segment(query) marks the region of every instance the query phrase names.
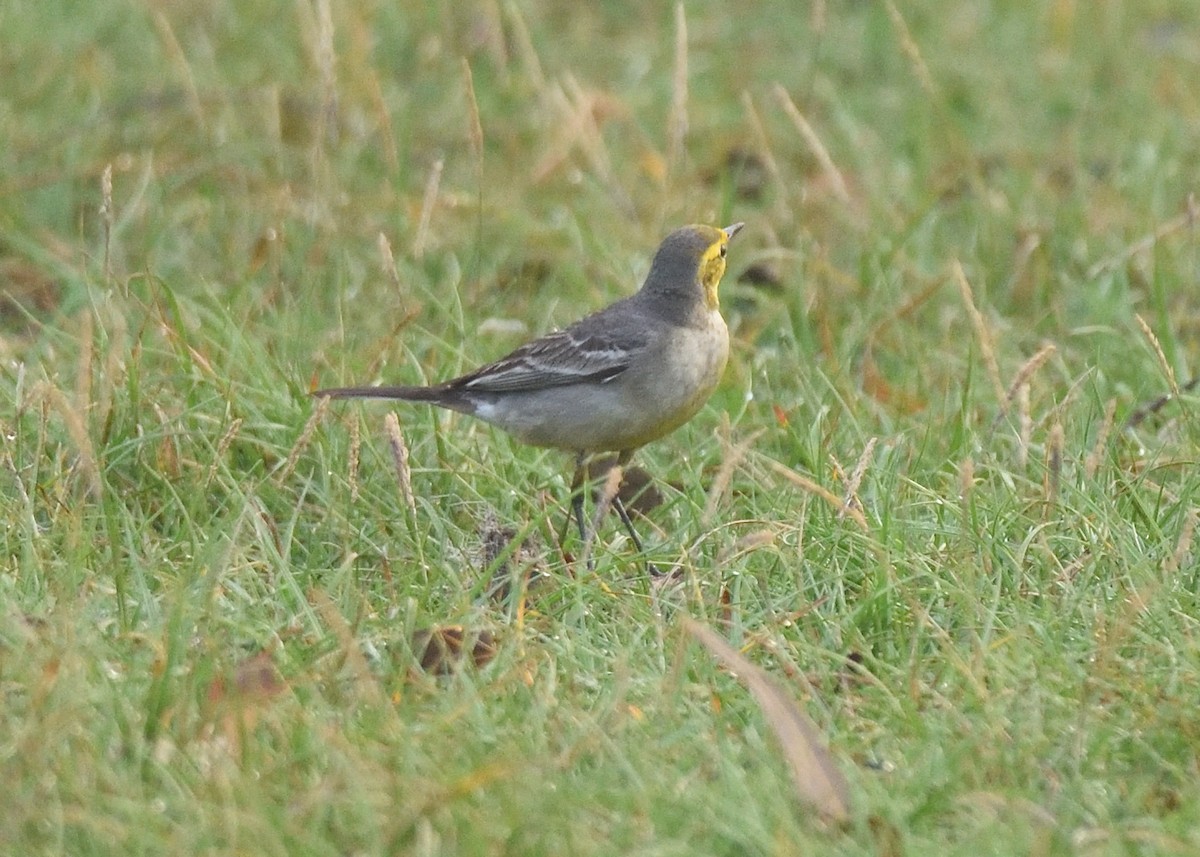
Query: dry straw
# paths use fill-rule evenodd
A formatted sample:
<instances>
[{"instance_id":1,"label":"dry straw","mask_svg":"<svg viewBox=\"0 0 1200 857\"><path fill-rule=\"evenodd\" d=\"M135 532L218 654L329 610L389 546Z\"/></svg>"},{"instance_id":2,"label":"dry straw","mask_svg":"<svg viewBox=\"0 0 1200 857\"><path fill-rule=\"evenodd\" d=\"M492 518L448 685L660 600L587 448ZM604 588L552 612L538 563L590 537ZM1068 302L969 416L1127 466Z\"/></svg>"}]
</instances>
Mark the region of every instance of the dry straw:
<instances>
[{"instance_id":1,"label":"dry straw","mask_svg":"<svg viewBox=\"0 0 1200 857\"><path fill-rule=\"evenodd\" d=\"M866 518L861 509L852 508L845 509L842 499L821 485L781 463L767 458L767 463L775 472L806 492L823 500L834 509L838 511L839 515L844 514L852 519L866 533L869 529Z\"/></svg>"},{"instance_id":2,"label":"dry straw","mask_svg":"<svg viewBox=\"0 0 1200 857\"><path fill-rule=\"evenodd\" d=\"M512 37L526 77L540 97L545 97L546 80L526 22L516 2L507 2L504 8L508 18Z\"/></svg>"},{"instance_id":3,"label":"dry straw","mask_svg":"<svg viewBox=\"0 0 1200 857\"><path fill-rule=\"evenodd\" d=\"M285 463L279 474L279 482L286 481L293 471L300 457L307 448L318 425L327 411L330 401L328 397L322 397L317 400L317 403L305 424L297 440L293 446Z\"/></svg>"},{"instance_id":4,"label":"dry straw","mask_svg":"<svg viewBox=\"0 0 1200 857\"><path fill-rule=\"evenodd\" d=\"M1135 319L1141 330L1153 349L1161 371L1166 379L1172 396L1177 398L1180 394L1180 389L1173 369L1167 360L1160 342L1148 324L1140 314L1135 314Z\"/></svg>"},{"instance_id":5,"label":"dry straw","mask_svg":"<svg viewBox=\"0 0 1200 857\"><path fill-rule=\"evenodd\" d=\"M841 510L839 512L839 519L854 511L862 512L863 506L857 495L862 480L872 460L878 438L872 437L867 443L846 483Z\"/></svg>"},{"instance_id":6,"label":"dry straw","mask_svg":"<svg viewBox=\"0 0 1200 857\"><path fill-rule=\"evenodd\" d=\"M348 455L348 479L350 490L350 499L352 504L356 502L359 496L359 486L358 479L361 445L361 435L359 419L355 417L350 424L350 443Z\"/></svg>"},{"instance_id":7,"label":"dry straw","mask_svg":"<svg viewBox=\"0 0 1200 857\"><path fill-rule=\"evenodd\" d=\"M402 497L409 510L415 514L416 509L414 496L411 483L411 474L408 449L401 430L399 419L394 412L389 412L385 418L385 426Z\"/></svg>"},{"instance_id":8,"label":"dry straw","mask_svg":"<svg viewBox=\"0 0 1200 857\"><path fill-rule=\"evenodd\" d=\"M444 159L438 157L433 164L427 179L422 200L417 229L412 246L412 255L417 259L422 259L429 233L432 216L437 203L440 185L444 167ZM391 266L394 270L394 259Z\"/></svg>"},{"instance_id":9,"label":"dry straw","mask_svg":"<svg viewBox=\"0 0 1200 857\"><path fill-rule=\"evenodd\" d=\"M837 167L827 149L811 125L795 104L784 87L775 82L773 90L778 101L816 158L839 201L846 205L851 204L851 198L842 173Z\"/></svg>"},{"instance_id":10,"label":"dry straw","mask_svg":"<svg viewBox=\"0 0 1200 857\"><path fill-rule=\"evenodd\" d=\"M683 2L678 2L675 9L675 35L674 70L672 84L672 99L668 121L667 136L668 171L674 175L679 168L685 151L684 145L688 127L687 103L688 99L688 42L686 18Z\"/></svg>"},{"instance_id":11,"label":"dry straw","mask_svg":"<svg viewBox=\"0 0 1200 857\"><path fill-rule=\"evenodd\" d=\"M959 289L964 304L972 323L988 375L998 401L1003 404L1006 399L1005 389L1003 385L990 333L982 316L976 306L971 286L959 261L955 259L952 265L952 272Z\"/></svg>"},{"instance_id":12,"label":"dry straw","mask_svg":"<svg viewBox=\"0 0 1200 857\"><path fill-rule=\"evenodd\" d=\"M734 474L744 460L753 443L765 432L761 428L736 445L732 444L729 437L728 415L722 419L721 431L722 457L721 464L711 483L701 521L702 526L708 526L715 517L718 508L727 494Z\"/></svg>"},{"instance_id":13,"label":"dry straw","mask_svg":"<svg viewBox=\"0 0 1200 857\"><path fill-rule=\"evenodd\" d=\"M384 233L380 232L377 239L377 244L381 259L381 264L388 279L399 296L401 290L400 278L391 244L389 240Z\"/></svg>"},{"instance_id":14,"label":"dry straw","mask_svg":"<svg viewBox=\"0 0 1200 857\"><path fill-rule=\"evenodd\" d=\"M216 447L206 475L204 483L206 487L212 482L221 463L238 434L243 423L243 419L239 417L234 419L225 430ZM315 420L312 424L315 426Z\"/></svg>"},{"instance_id":15,"label":"dry straw","mask_svg":"<svg viewBox=\"0 0 1200 857\"><path fill-rule=\"evenodd\" d=\"M1104 415L1097 434L1096 440L1091 451L1085 459L1084 472L1087 478L1092 478L1097 471L1106 451L1108 438L1113 424L1117 403L1115 398L1110 398L1106 404Z\"/></svg>"}]
</instances>

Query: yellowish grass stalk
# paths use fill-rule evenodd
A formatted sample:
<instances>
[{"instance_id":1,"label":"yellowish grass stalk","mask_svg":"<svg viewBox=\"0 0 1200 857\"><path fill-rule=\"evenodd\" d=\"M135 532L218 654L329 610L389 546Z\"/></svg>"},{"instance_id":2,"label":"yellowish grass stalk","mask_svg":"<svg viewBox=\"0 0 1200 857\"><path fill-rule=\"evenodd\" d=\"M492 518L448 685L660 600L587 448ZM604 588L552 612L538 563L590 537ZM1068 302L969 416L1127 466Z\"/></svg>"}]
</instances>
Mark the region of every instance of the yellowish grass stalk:
<instances>
[{"instance_id":1,"label":"yellowish grass stalk","mask_svg":"<svg viewBox=\"0 0 1200 857\"><path fill-rule=\"evenodd\" d=\"M391 115L384 94L378 72L372 68L368 76L371 100L376 114L376 124L382 138L384 154L388 167L388 175L395 177L400 173L400 166L398 150L392 125Z\"/></svg>"},{"instance_id":2,"label":"yellowish grass stalk","mask_svg":"<svg viewBox=\"0 0 1200 857\"><path fill-rule=\"evenodd\" d=\"M1018 426L1018 465L1022 470L1028 465L1028 453L1032 439L1033 427L1033 420L1031 415L1030 386L1027 382L1019 385L1016 394Z\"/></svg>"},{"instance_id":3,"label":"yellowish grass stalk","mask_svg":"<svg viewBox=\"0 0 1200 857\"><path fill-rule=\"evenodd\" d=\"M74 406L77 413L82 417L92 410L95 357L95 350L93 318L90 311L85 311L80 315L79 350L77 357L74 396Z\"/></svg>"},{"instance_id":4,"label":"yellowish grass stalk","mask_svg":"<svg viewBox=\"0 0 1200 857\"><path fill-rule=\"evenodd\" d=\"M1046 498L1048 503L1052 504L1056 503L1060 492L1062 470L1065 441L1061 422L1055 421L1050 430L1046 448Z\"/></svg>"},{"instance_id":5,"label":"yellowish grass stalk","mask_svg":"<svg viewBox=\"0 0 1200 857\"><path fill-rule=\"evenodd\" d=\"M667 140L668 172L674 175L680 167L685 151L684 146L688 128L687 102L688 98L688 41L685 9L683 2L677 2L675 9L675 36L674 67L672 83L672 100L668 119Z\"/></svg>"},{"instance_id":6,"label":"yellowish grass stalk","mask_svg":"<svg viewBox=\"0 0 1200 857\"><path fill-rule=\"evenodd\" d=\"M963 302L972 323L988 375L994 389L998 401L1002 406L1006 399L1006 393L1002 381L990 333L984 320L975 303L971 286L959 261L955 259L952 265L952 272L959 287Z\"/></svg>"},{"instance_id":7,"label":"yellowish grass stalk","mask_svg":"<svg viewBox=\"0 0 1200 857\"><path fill-rule=\"evenodd\" d=\"M330 0L316 0L317 24L316 63L320 77L320 100L321 106L317 139L319 144L336 139L337 127L338 100L336 70L336 57L334 43L334 25Z\"/></svg>"},{"instance_id":8,"label":"yellowish grass stalk","mask_svg":"<svg viewBox=\"0 0 1200 857\"><path fill-rule=\"evenodd\" d=\"M308 600L338 644L340 659L352 678L357 693L361 699L377 703L386 702L386 695L374 675L362 651L356 635L337 605L327 593L321 589L313 588L307 592ZM393 706L385 705L385 709L394 710Z\"/></svg>"},{"instance_id":9,"label":"yellowish grass stalk","mask_svg":"<svg viewBox=\"0 0 1200 857\"><path fill-rule=\"evenodd\" d=\"M960 463L958 471L959 493L959 498L964 504L968 502L974 486L975 480L975 466L973 458L969 456Z\"/></svg>"},{"instance_id":10,"label":"yellowish grass stalk","mask_svg":"<svg viewBox=\"0 0 1200 857\"><path fill-rule=\"evenodd\" d=\"M516 50L526 77L540 97L544 97L546 93L546 81L537 52L533 44L527 24L517 3L510 1L505 4L504 10L507 15Z\"/></svg>"},{"instance_id":11,"label":"yellowish grass stalk","mask_svg":"<svg viewBox=\"0 0 1200 857\"><path fill-rule=\"evenodd\" d=\"M358 479L361 445L360 419L356 416L351 421L349 430L350 438L350 444L348 454L348 479L350 490L350 500L352 504L358 500L359 494L359 484Z\"/></svg>"},{"instance_id":12,"label":"yellowish grass stalk","mask_svg":"<svg viewBox=\"0 0 1200 857\"><path fill-rule=\"evenodd\" d=\"M205 129L204 114L200 97L190 65L167 16L157 8L153 13L154 23L167 55L182 80L187 97L188 106L195 122L201 130Z\"/></svg>"},{"instance_id":13,"label":"yellowish grass stalk","mask_svg":"<svg viewBox=\"0 0 1200 857\"><path fill-rule=\"evenodd\" d=\"M1028 386L1028 381L1033 375L1057 350L1055 345L1048 343L1024 363L1018 370L1009 386L1002 403L1002 407L1005 411L1022 386Z\"/></svg>"},{"instance_id":14,"label":"yellowish grass stalk","mask_svg":"<svg viewBox=\"0 0 1200 857\"><path fill-rule=\"evenodd\" d=\"M489 54L495 65L503 75L507 75L509 68L509 53L503 28L503 16L497 0L485 0L475 5L476 13L480 20L476 31L482 35L483 42L486 46Z\"/></svg>"},{"instance_id":15,"label":"yellowish grass stalk","mask_svg":"<svg viewBox=\"0 0 1200 857\"><path fill-rule=\"evenodd\" d=\"M1193 228L1200 216L1200 205L1194 192L1188 195L1183 212L1167 221L1151 232L1124 248L1119 252L1096 263L1088 269L1086 276L1090 279L1124 264L1133 257L1151 249L1164 238L1178 231Z\"/></svg>"},{"instance_id":16,"label":"yellowish grass stalk","mask_svg":"<svg viewBox=\"0 0 1200 857\"><path fill-rule=\"evenodd\" d=\"M795 104L785 88L778 82L774 84L773 90L781 106L816 158L839 201L846 205L851 204L851 198L846 184L841 172L837 167L827 149L811 125Z\"/></svg>"},{"instance_id":17,"label":"yellowish grass stalk","mask_svg":"<svg viewBox=\"0 0 1200 857\"><path fill-rule=\"evenodd\" d=\"M893 0L885 0L885 6L899 38L901 49L909 61L920 84L930 98L938 99L938 91L928 67L923 58L919 48L902 14Z\"/></svg>"},{"instance_id":18,"label":"yellowish grass stalk","mask_svg":"<svg viewBox=\"0 0 1200 857\"><path fill-rule=\"evenodd\" d=\"M441 179L444 167L444 159L438 157L433 164L426 182L417 227L412 246L412 254L415 259L422 259L427 241L433 213L437 205ZM393 258L391 267L394 271L395 265ZM397 286L399 281L398 274L396 278Z\"/></svg>"},{"instance_id":19,"label":"yellowish grass stalk","mask_svg":"<svg viewBox=\"0 0 1200 857\"><path fill-rule=\"evenodd\" d=\"M390 241L384 233L380 232L377 237L377 245L380 256L382 267L389 281L399 295L401 289L401 283L392 248Z\"/></svg>"},{"instance_id":20,"label":"yellowish grass stalk","mask_svg":"<svg viewBox=\"0 0 1200 857\"><path fill-rule=\"evenodd\" d=\"M476 97L472 71L469 63L465 57L461 61L468 112L468 138L477 180L482 182L483 166L483 131Z\"/></svg>"},{"instance_id":21,"label":"yellowish grass stalk","mask_svg":"<svg viewBox=\"0 0 1200 857\"><path fill-rule=\"evenodd\" d=\"M79 409L72 404L61 390L56 387L51 386L48 391L52 407L57 411L65 426L77 453L77 469L83 480L87 493L94 499L101 499L103 485L94 448L83 417Z\"/></svg>"},{"instance_id":22,"label":"yellowish grass stalk","mask_svg":"<svg viewBox=\"0 0 1200 857\"><path fill-rule=\"evenodd\" d=\"M684 616L683 627L748 688L780 746L783 758L792 775L796 795L803 804L816 810L825 821L844 824L851 816L849 784L813 722L804 714L790 694L760 667L752 662L714 631L690 618Z\"/></svg>"},{"instance_id":23,"label":"yellowish grass stalk","mask_svg":"<svg viewBox=\"0 0 1200 857\"><path fill-rule=\"evenodd\" d=\"M205 478L205 487L209 484L215 476L221 462L227 453L230 446L237 436L243 423L243 419L239 417L234 419L223 434L216 447Z\"/></svg>"},{"instance_id":24,"label":"yellowish grass stalk","mask_svg":"<svg viewBox=\"0 0 1200 857\"><path fill-rule=\"evenodd\" d=\"M179 450L175 435L170 426L172 421L158 403L153 403L153 409L158 419L162 436L157 448L155 456L155 466L158 472L170 480L176 480L180 475L181 471ZM209 472L215 469L210 465Z\"/></svg>"},{"instance_id":25,"label":"yellowish grass stalk","mask_svg":"<svg viewBox=\"0 0 1200 857\"><path fill-rule=\"evenodd\" d=\"M821 36L825 33L828 16L826 0L813 0L810 5L809 28L815 36Z\"/></svg>"},{"instance_id":26,"label":"yellowish grass stalk","mask_svg":"<svg viewBox=\"0 0 1200 857\"><path fill-rule=\"evenodd\" d=\"M751 94L748 90L743 90L740 97L748 124L755 140L757 153L762 157L764 164L776 183L780 182L780 170L778 162L773 153L762 121Z\"/></svg>"},{"instance_id":27,"label":"yellowish grass stalk","mask_svg":"<svg viewBox=\"0 0 1200 857\"><path fill-rule=\"evenodd\" d=\"M840 512L843 508L842 499L821 485L781 463L767 458L767 462L771 469L794 485L826 502L832 508ZM869 529L865 516L861 509L850 509L844 512L866 533Z\"/></svg>"},{"instance_id":28,"label":"yellowish grass stalk","mask_svg":"<svg viewBox=\"0 0 1200 857\"><path fill-rule=\"evenodd\" d=\"M101 185L102 203L100 211L104 229L103 274L106 285L111 286L112 281L111 246L114 222L112 172L112 164L110 163L105 166L101 176Z\"/></svg>"},{"instance_id":29,"label":"yellowish grass stalk","mask_svg":"<svg viewBox=\"0 0 1200 857\"><path fill-rule=\"evenodd\" d=\"M290 477L299 459L309 444L317 426L324 417L328 409L330 398L322 396L318 399L296 442L293 446L279 475L279 482L284 482Z\"/></svg>"},{"instance_id":30,"label":"yellowish grass stalk","mask_svg":"<svg viewBox=\"0 0 1200 857\"><path fill-rule=\"evenodd\" d=\"M775 544L775 533L768 529L759 529L746 534L738 538L733 545L719 551L716 560L718 567L742 555Z\"/></svg>"},{"instance_id":31,"label":"yellowish grass stalk","mask_svg":"<svg viewBox=\"0 0 1200 857\"><path fill-rule=\"evenodd\" d=\"M877 438L871 437L867 443L846 483L841 509L839 513L839 519L854 511L862 512L863 506L857 495L862 480L873 458L873 454L877 444Z\"/></svg>"},{"instance_id":32,"label":"yellowish grass stalk","mask_svg":"<svg viewBox=\"0 0 1200 857\"><path fill-rule=\"evenodd\" d=\"M765 432L761 429L752 432L746 439L735 445L730 442L727 417L723 421L721 434L722 450L722 459L721 464L710 485L704 511L701 516L701 525L707 527L715 517L717 510L727 495L733 475L744 460L753 443Z\"/></svg>"},{"instance_id":33,"label":"yellowish grass stalk","mask_svg":"<svg viewBox=\"0 0 1200 857\"><path fill-rule=\"evenodd\" d=\"M1116 398L1110 398L1106 404L1104 416L1097 434L1096 440L1092 449L1085 460L1084 470L1086 477L1090 479L1094 476L1103 460L1106 451L1108 439L1114 420L1117 403Z\"/></svg>"},{"instance_id":34,"label":"yellowish grass stalk","mask_svg":"<svg viewBox=\"0 0 1200 857\"><path fill-rule=\"evenodd\" d=\"M416 509L414 496L411 483L411 474L408 449L401 430L399 419L394 412L389 412L385 418L385 426L402 497L409 510L415 514Z\"/></svg>"},{"instance_id":35,"label":"yellowish grass stalk","mask_svg":"<svg viewBox=\"0 0 1200 857\"><path fill-rule=\"evenodd\" d=\"M1173 369L1167 360L1159 340L1150 327L1140 314L1135 314L1135 318L1141 330L1153 349L1161 371L1167 380L1172 396L1177 398L1181 393Z\"/></svg>"}]
</instances>

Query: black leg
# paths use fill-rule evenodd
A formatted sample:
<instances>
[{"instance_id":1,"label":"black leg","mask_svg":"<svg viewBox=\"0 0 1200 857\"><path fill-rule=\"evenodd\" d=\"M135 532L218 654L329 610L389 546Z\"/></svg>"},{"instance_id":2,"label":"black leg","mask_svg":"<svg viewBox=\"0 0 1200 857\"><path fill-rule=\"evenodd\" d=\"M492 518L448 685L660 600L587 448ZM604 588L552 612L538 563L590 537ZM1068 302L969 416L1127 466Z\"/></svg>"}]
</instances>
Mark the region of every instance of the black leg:
<instances>
[{"instance_id":1,"label":"black leg","mask_svg":"<svg viewBox=\"0 0 1200 857\"><path fill-rule=\"evenodd\" d=\"M584 452L577 453L575 469L571 484L571 510L568 514L568 525L572 512L576 520L581 541L581 550L587 553L587 566L590 571L593 567L593 561L590 552L590 547L584 515L585 467L587 457Z\"/></svg>"},{"instance_id":2,"label":"black leg","mask_svg":"<svg viewBox=\"0 0 1200 857\"><path fill-rule=\"evenodd\" d=\"M625 528L629 534L638 552L643 554L644 550L643 544L634 528L633 523L620 497L616 495L611 502Z\"/></svg>"},{"instance_id":3,"label":"black leg","mask_svg":"<svg viewBox=\"0 0 1200 857\"><path fill-rule=\"evenodd\" d=\"M639 554L645 554L644 546L633 525L631 518L620 497L618 485L618 493L613 497L612 504ZM631 459L633 454L632 449L620 453L617 459L616 466L623 469ZM650 577L657 577L661 574L655 565L647 560L646 565L647 572Z\"/></svg>"}]
</instances>

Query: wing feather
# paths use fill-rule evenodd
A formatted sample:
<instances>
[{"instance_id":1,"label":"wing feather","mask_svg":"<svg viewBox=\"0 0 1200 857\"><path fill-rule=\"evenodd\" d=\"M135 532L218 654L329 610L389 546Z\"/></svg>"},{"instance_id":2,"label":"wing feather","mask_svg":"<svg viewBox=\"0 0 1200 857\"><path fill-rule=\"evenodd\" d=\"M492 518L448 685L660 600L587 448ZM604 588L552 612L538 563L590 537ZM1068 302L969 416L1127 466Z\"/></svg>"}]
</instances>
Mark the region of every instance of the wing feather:
<instances>
[{"instance_id":1,"label":"wing feather","mask_svg":"<svg viewBox=\"0 0 1200 857\"><path fill-rule=\"evenodd\" d=\"M596 323L601 320L594 315L563 330L554 332L525 344L506 356L460 379L454 386L465 392L519 392L582 383L606 383L621 375L645 348L645 341L620 324Z\"/></svg>"}]
</instances>

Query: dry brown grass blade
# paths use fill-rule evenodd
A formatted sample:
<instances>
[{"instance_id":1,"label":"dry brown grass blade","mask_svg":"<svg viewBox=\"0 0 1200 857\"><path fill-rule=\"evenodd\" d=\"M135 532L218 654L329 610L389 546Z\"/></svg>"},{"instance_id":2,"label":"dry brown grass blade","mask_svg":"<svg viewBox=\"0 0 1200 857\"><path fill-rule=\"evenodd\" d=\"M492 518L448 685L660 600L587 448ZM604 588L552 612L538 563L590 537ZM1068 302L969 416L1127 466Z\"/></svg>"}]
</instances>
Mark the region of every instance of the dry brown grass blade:
<instances>
[{"instance_id":1,"label":"dry brown grass blade","mask_svg":"<svg viewBox=\"0 0 1200 857\"><path fill-rule=\"evenodd\" d=\"M422 259L427 241L432 215L437 202L441 179L444 168L444 162L443 158L438 158L433 165L426 183L419 216L417 229L412 246L412 254L415 259ZM398 285L398 273L396 279ZM394 270L394 259L392 265Z\"/></svg>"},{"instance_id":2,"label":"dry brown grass blade","mask_svg":"<svg viewBox=\"0 0 1200 857\"><path fill-rule=\"evenodd\" d=\"M818 497L823 500L840 513L844 510L842 499L824 487L779 462L768 459L768 464L774 471L805 491ZM869 530L866 518L861 509L851 508L845 510L845 514L857 523L865 533Z\"/></svg>"},{"instance_id":3,"label":"dry brown grass blade","mask_svg":"<svg viewBox=\"0 0 1200 857\"><path fill-rule=\"evenodd\" d=\"M114 223L112 171L112 164L110 163L105 166L101 176L102 203L100 212L104 228L103 274L106 285L111 287L112 279L111 246Z\"/></svg>"},{"instance_id":4,"label":"dry brown grass blade","mask_svg":"<svg viewBox=\"0 0 1200 857\"><path fill-rule=\"evenodd\" d=\"M526 76L539 96L545 98L546 81L537 52L533 44L528 27L518 5L514 2L505 3L504 10L508 17L515 48Z\"/></svg>"},{"instance_id":5,"label":"dry brown grass blade","mask_svg":"<svg viewBox=\"0 0 1200 857\"><path fill-rule=\"evenodd\" d=\"M401 167L398 149L391 116L378 72L372 68L368 75L368 81L371 102L377 116L376 124L383 142L383 149L388 167L388 175L394 177L399 174Z\"/></svg>"},{"instance_id":6,"label":"dry brown grass blade","mask_svg":"<svg viewBox=\"0 0 1200 857\"><path fill-rule=\"evenodd\" d=\"M385 418L385 426L402 495L406 505L412 513L416 512L415 500L411 483L411 472L409 462L409 453L403 436L398 418L394 412L389 412Z\"/></svg>"},{"instance_id":7,"label":"dry brown grass blade","mask_svg":"<svg viewBox=\"0 0 1200 857\"><path fill-rule=\"evenodd\" d=\"M103 486L100 469L92 442L83 418L78 409L71 404L64 393L56 387L50 387L48 391L49 400L53 407L59 414L76 449L78 470L90 495L97 500L101 497Z\"/></svg>"},{"instance_id":8,"label":"dry brown grass blade","mask_svg":"<svg viewBox=\"0 0 1200 857\"><path fill-rule=\"evenodd\" d=\"M322 396L317 401L316 405L305 424L285 463L279 474L278 480L281 484L290 477L298 461L310 442L317 426L324 417L328 409L330 398Z\"/></svg>"},{"instance_id":9,"label":"dry brown grass blade","mask_svg":"<svg viewBox=\"0 0 1200 857\"><path fill-rule=\"evenodd\" d=\"M908 59L919 82L930 98L937 100L939 96L938 90L929 69L922 56L919 47L900 10L892 0L886 0L885 5L899 39L902 51Z\"/></svg>"},{"instance_id":10,"label":"dry brown grass blade","mask_svg":"<svg viewBox=\"0 0 1200 857\"><path fill-rule=\"evenodd\" d=\"M1149 325L1140 314L1135 314L1135 319L1143 334L1150 344L1156 356L1160 369L1167 380L1172 396L1177 397L1181 394L1174 371L1166 357L1159 340Z\"/></svg>"},{"instance_id":11,"label":"dry brown grass blade","mask_svg":"<svg viewBox=\"0 0 1200 857\"><path fill-rule=\"evenodd\" d=\"M582 551L585 565L589 562L597 533L618 494L624 475L624 467L614 464L606 473L604 482L596 500L591 523Z\"/></svg>"},{"instance_id":12,"label":"dry brown grass blade","mask_svg":"<svg viewBox=\"0 0 1200 857\"><path fill-rule=\"evenodd\" d=\"M775 83L774 90L777 100L813 153L839 201L844 205L850 206L852 200L843 176L816 132L795 104L785 88L780 83Z\"/></svg>"},{"instance_id":13,"label":"dry brown grass blade","mask_svg":"<svg viewBox=\"0 0 1200 857\"><path fill-rule=\"evenodd\" d=\"M401 298L401 283L392 248L390 241L384 233L380 232L377 238L377 244L381 259L381 263L388 278L393 287ZM418 236L420 231L418 227Z\"/></svg>"},{"instance_id":14,"label":"dry brown grass blade","mask_svg":"<svg viewBox=\"0 0 1200 857\"><path fill-rule=\"evenodd\" d=\"M350 431L347 471L351 504L357 502L359 495L359 486L358 479L361 445L361 436L359 420L357 416L350 422Z\"/></svg>"},{"instance_id":15,"label":"dry brown grass blade","mask_svg":"<svg viewBox=\"0 0 1200 857\"><path fill-rule=\"evenodd\" d=\"M335 143L338 130L338 92L336 74L336 55L334 43L335 30L331 5L329 0L316 0L317 22L315 59L320 75L320 101L321 105L317 141Z\"/></svg>"},{"instance_id":16,"label":"dry brown grass blade","mask_svg":"<svg viewBox=\"0 0 1200 857\"><path fill-rule=\"evenodd\" d=\"M1173 233L1193 226L1200 215L1200 209L1195 194L1191 193L1187 197L1185 211L1164 223L1152 232L1124 248L1119 252L1096 263L1087 272L1087 278L1092 279L1107 271L1125 263L1134 256L1152 249L1159 241Z\"/></svg>"},{"instance_id":17,"label":"dry brown grass blade","mask_svg":"<svg viewBox=\"0 0 1200 857\"><path fill-rule=\"evenodd\" d=\"M1003 405L1006 400L1006 391L1002 382L998 364L990 333L982 316L976 306L972 290L960 262L956 258L952 266L953 275L959 287L964 304L973 325L987 371L998 401Z\"/></svg>"},{"instance_id":18,"label":"dry brown grass blade","mask_svg":"<svg viewBox=\"0 0 1200 857\"><path fill-rule=\"evenodd\" d=\"M233 420L224 432L217 445L207 471L204 483L206 487L211 483L217 472L222 461L239 432L244 419L239 417Z\"/></svg>"},{"instance_id":19,"label":"dry brown grass blade","mask_svg":"<svg viewBox=\"0 0 1200 857\"><path fill-rule=\"evenodd\" d=\"M1056 421L1051 428L1046 446L1046 474L1045 493L1048 504L1052 505L1056 503L1060 493L1065 441L1064 430L1061 423Z\"/></svg>"},{"instance_id":20,"label":"dry brown grass blade","mask_svg":"<svg viewBox=\"0 0 1200 857\"><path fill-rule=\"evenodd\" d=\"M205 124L202 104L192 71L179 41L169 20L164 13L156 9L153 16L155 25L167 55L181 77L187 96L187 103L198 128L205 130Z\"/></svg>"},{"instance_id":21,"label":"dry brown grass blade","mask_svg":"<svg viewBox=\"0 0 1200 857\"><path fill-rule=\"evenodd\" d=\"M360 699L381 702L386 699L386 695L372 672L366 659L362 653L352 630L339 608L325 591L311 588L308 593L308 601L314 608L327 628L337 640L344 665L352 675Z\"/></svg>"},{"instance_id":22,"label":"dry brown grass blade","mask_svg":"<svg viewBox=\"0 0 1200 857\"><path fill-rule=\"evenodd\" d=\"M468 61L464 56L461 63L464 79L464 83L469 115L468 137L474 164L477 180L482 182L483 164L483 133L478 105L476 97L472 71Z\"/></svg>"},{"instance_id":23,"label":"dry brown grass blade","mask_svg":"<svg viewBox=\"0 0 1200 857\"><path fill-rule=\"evenodd\" d=\"M1054 344L1046 344L1020 367L1009 387L1002 402L1002 412L1006 411L1023 386L1028 386L1028 382L1033 375L1058 350Z\"/></svg>"},{"instance_id":24,"label":"dry brown grass blade","mask_svg":"<svg viewBox=\"0 0 1200 857\"><path fill-rule=\"evenodd\" d=\"M872 436L867 443L846 483L843 498L842 508L839 512L839 517L843 517L854 509L860 511L864 508L857 495L863 478L873 458L874 452L878 439Z\"/></svg>"},{"instance_id":25,"label":"dry brown grass blade","mask_svg":"<svg viewBox=\"0 0 1200 857\"><path fill-rule=\"evenodd\" d=\"M752 445L766 430L760 429L753 432L745 439L736 445L729 442L727 416L723 422L721 439L723 450L721 465L711 483L701 521L702 526L707 527L715 516L718 507L728 492L733 475L746 457Z\"/></svg>"},{"instance_id":26,"label":"dry brown grass blade","mask_svg":"<svg viewBox=\"0 0 1200 857\"><path fill-rule=\"evenodd\" d=\"M676 3L675 15L676 34L671 108L668 120L667 141L668 172L674 176L679 168L685 151L684 144L688 128L687 102L688 98L688 41L685 9L683 3Z\"/></svg>"},{"instance_id":27,"label":"dry brown grass blade","mask_svg":"<svg viewBox=\"0 0 1200 857\"><path fill-rule=\"evenodd\" d=\"M849 784L822 740L815 725L799 708L794 700L763 670L751 662L714 631L695 620L684 617L684 626L717 660L734 673L750 691L781 746L800 800L818 810L827 819L841 824L850 818Z\"/></svg>"},{"instance_id":28,"label":"dry brown grass blade","mask_svg":"<svg viewBox=\"0 0 1200 857\"><path fill-rule=\"evenodd\" d=\"M1107 447L1108 438L1113 424L1117 403L1116 398L1110 398L1106 404L1103 420L1097 433L1096 440L1091 451L1085 460L1084 473L1089 480L1094 477L1104 457Z\"/></svg>"}]
</instances>

